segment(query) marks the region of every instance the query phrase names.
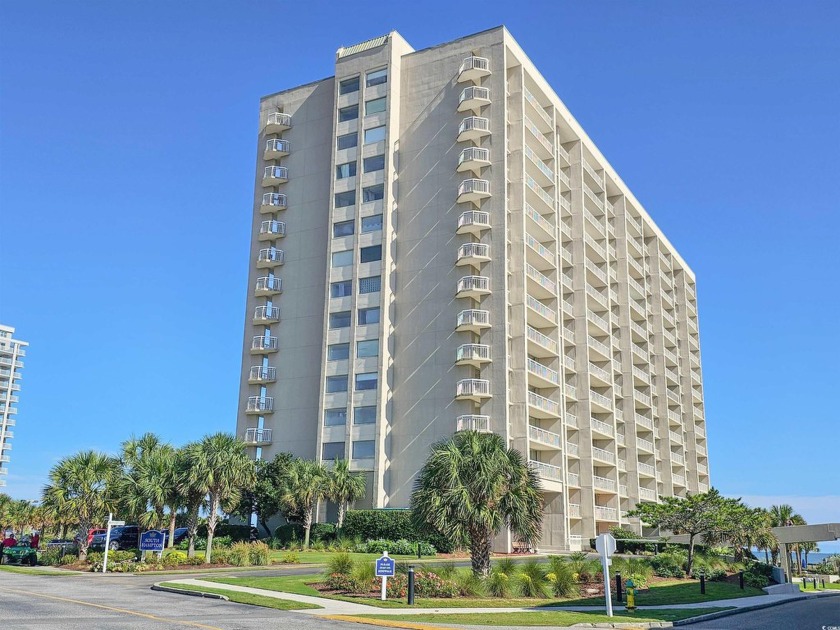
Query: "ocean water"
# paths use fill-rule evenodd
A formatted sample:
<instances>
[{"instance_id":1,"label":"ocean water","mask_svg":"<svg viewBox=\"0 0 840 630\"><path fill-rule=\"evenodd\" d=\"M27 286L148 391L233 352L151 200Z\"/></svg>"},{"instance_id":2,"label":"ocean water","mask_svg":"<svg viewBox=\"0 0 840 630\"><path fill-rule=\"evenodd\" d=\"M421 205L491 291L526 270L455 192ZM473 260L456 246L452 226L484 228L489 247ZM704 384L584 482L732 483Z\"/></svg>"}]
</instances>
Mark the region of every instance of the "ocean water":
<instances>
[{"instance_id":1,"label":"ocean water","mask_svg":"<svg viewBox=\"0 0 840 630\"><path fill-rule=\"evenodd\" d=\"M813 552L808 553L808 564L818 564L830 556L835 555L840 555L835 553ZM763 550L753 549L753 553L760 561L764 561L765 556ZM792 553L792 562L795 562L795 555ZM803 558L804 560L804 553Z\"/></svg>"}]
</instances>

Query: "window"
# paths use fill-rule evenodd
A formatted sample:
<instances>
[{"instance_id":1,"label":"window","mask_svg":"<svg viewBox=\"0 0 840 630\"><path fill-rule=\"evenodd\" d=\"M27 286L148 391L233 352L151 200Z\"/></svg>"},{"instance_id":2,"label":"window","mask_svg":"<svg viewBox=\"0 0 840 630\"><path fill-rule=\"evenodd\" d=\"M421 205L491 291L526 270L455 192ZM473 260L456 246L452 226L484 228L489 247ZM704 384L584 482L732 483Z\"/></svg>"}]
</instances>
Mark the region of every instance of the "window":
<instances>
[{"instance_id":1,"label":"window","mask_svg":"<svg viewBox=\"0 0 840 630\"><path fill-rule=\"evenodd\" d=\"M378 374L374 372L375 373L363 373L355 375L355 391L374 390L377 388Z\"/></svg>"},{"instance_id":2,"label":"window","mask_svg":"<svg viewBox=\"0 0 840 630\"><path fill-rule=\"evenodd\" d=\"M337 298L350 296L352 293L352 280L331 283L330 290L330 294L331 298Z\"/></svg>"},{"instance_id":3,"label":"window","mask_svg":"<svg viewBox=\"0 0 840 630\"><path fill-rule=\"evenodd\" d=\"M380 126L364 130L364 144L370 144L382 141L385 139L386 131L386 126Z\"/></svg>"},{"instance_id":4,"label":"window","mask_svg":"<svg viewBox=\"0 0 840 630\"><path fill-rule=\"evenodd\" d=\"M366 86L369 87L385 83L387 82L387 68L383 68L375 71L368 72L366 76Z\"/></svg>"},{"instance_id":5,"label":"window","mask_svg":"<svg viewBox=\"0 0 840 630\"><path fill-rule=\"evenodd\" d=\"M357 358L377 357L379 348L379 339L374 339L372 340L357 341Z\"/></svg>"},{"instance_id":6,"label":"window","mask_svg":"<svg viewBox=\"0 0 840 630\"><path fill-rule=\"evenodd\" d=\"M354 133L339 136L337 139L337 149L341 150L356 147L358 142L358 134L354 132Z\"/></svg>"},{"instance_id":7,"label":"window","mask_svg":"<svg viewBox=\"0 0 840 630\"><path fill-rule=\"evenodd\" d=\"M346 207L351 206L355 204L355 190L350 190L352 191L348 191L335 194L335 208Z\"/></svg>"},{"instance_id":8,"label":"window","mask_svg":"<svg viewBox=\"0 0 840 630\"><path fill-rule=\"evenodd\" d=\"M352 444L352 459L370 459L375 457L375 443L372 439L368 441L354 441Z\"/></svg>"},{"instance_id":9,"label":"window","mask_svg":"<svg viewBox=\"0 0 840 630\"><path fill-rule=\"evenodd\" d=\"M342 164L336 166L336 179L342 179L355 176L357 168L357 162L349 162Z\"/></svg>"},{"instance_id":10,"label":"window","mask_svg":"<svg viewBox=\"0 0 840 630\"><path fill-rule=\"evenodd\" d=\"M332 461L336 459L344 459L345 451L345 442L325 442L322 446L322 460Z\"/></svg>"},{"instance_id":11,"label":"window","mask_svg":"<svg viewBox=\"0 0 840 630\"><path fill-rule=\"evenodd\" d=\"M328 346L328 361L346 360L349 359L349 343L343 343L341 344L332 344Z\"/></svg>"},{"instance_id":12,"label":"window","mask_svg":"<svg viewBox=\"0 0 840 630\"><path fill-rule=\"evenodd\" d=\"M384 184L379 184L377 185L371 186L363 188L363 203L373 202L384 198Z\"/></svg>"},{"instance_id":13,"label":"window","mask_svg":"<svg viewBox=\"0 0 840 630\"><path fill-rule=\"evenodd\" d=\"M347 413L345 408L325 409L324 422L324 426L340 426L346 424L346 417ZM342 447L343 449L343 442Z\"/></svg>"},{"instance_id":14,"label":"window","mask_svg":"<svg viewBox=\"0 0 840 630\"><path fill-rule=\"evenodd\" d=\"M347 251L336 252L332 254L332 267L334 268L352 265L353 259L353 254L352 250L345 250Z\"/></svg>"},{"instance_id":15,"label":"window","mask_svg":"<svg viewBox=\"0 0 840 630\"><path fill-rule=\"evenodd\" d=\"M380 261L382 257L382 247L381 244L367 247L360 248L360 263Z\"/></svg>"},{"instance_id":16,"label":"window","mask_svg":"<svg viewBox=\"0 0 840 630\"><path fill-rule=\"evenodd\" d=\"M382 170L384 169L385 161L385 154L364 158L363 166L364 172L372 172Z\"/></svg>"},{"instance_id":17,"label":"window","mask_svg":"<svg viewBox=\"0 0 840 630\"><path fill-rule=\"evenodd\" d=\"M341 95L356 92L359 90L360 82L360 78L359 76L344 80L339 83L339 94Z\"/></svg>"},{"instance_id":18,"label":"window","mask_svg":"<svg viewBox=\"0 0 840 630\"><path fill-rule=\"evenodd\" d=\"M379 323L380 319L380 307L374 307L372 308L360 309L358 312L358 325L365 325Z\"/></svg>"},{"instance_id":19,"label":"window","mask_svg":"<svg viewBox=\"0 0 840 630\"><path fill-rule=\"evenodd\" d=\"M354 234L354 228L355 220L351 220L347 221L338 222L333 224L333 238L337 238Z\"/></svg>"},{"instance_id":20,"label":"window","mask_svg":"<svg viewBox=\"0 0 840 630\"><path fill-rule=\"evenodd\" d=\"M326 386L325 391L328 393L348 392L348 375L338 375L336 376L328 376L326 379Z\"/></svg>"},{"instance_id":21,"label":"window","mask_svg":"<svg viewBox=\"0 0 840 630\"><path fill-rule=\"evenodd\" d=\"M355 407L353 414L353 423L358 425L363 424L374 424L376 420L376 406L363 406L361 407Z\"/></svg>"},{"instance_id":22,"label":"window","mask_svg":"<svg viewBox=\"0 0 840 630\"><path fill-rule=\"evenodd\" d=\"M338 114L338 122L343 122L353 120L358 118L359 110L358 104L353 105L339 109Z\"/></svg>"},{"instance_id":23,"label":"window","mask_svg":"<svg viewBox=\"0 0 840 630\"><path fill-rule=\"evenodd\" d=\"M335 329L346 328L350 326L351 320L351 316L349 311L345 311L343 312L329 313L329 329Z\"/></svg>"},{"instance_id":24,"label":"window","mask_svg":"<svg viewBox=\"0 0 840 630\"><path fill-rule=\"evenodd\" d=\"M377 231L382 229L383 214L377 214L370 216L361 218L361 229L362 233Z\"/></svg>"},{"instance_id":25,"label":"window","mask_svg":"<svg viewBox=\"0 0 840 630\"><path fill-rule=\"evenodd\" d=\"M384 112L386 109L386 97L370 100L365 102L365 115L369 115Z\"/></svg>"},{"instance_id":26,"label":"window","mask_svg":"<svg viewBox=\"0 0 840 630\"><path fill-rule=\"evenodd\" d=\"M381 276L373 276L375 277L359 278L359 293L364 294L377 292L381 291Z\"/></svg>"}]
</instances>

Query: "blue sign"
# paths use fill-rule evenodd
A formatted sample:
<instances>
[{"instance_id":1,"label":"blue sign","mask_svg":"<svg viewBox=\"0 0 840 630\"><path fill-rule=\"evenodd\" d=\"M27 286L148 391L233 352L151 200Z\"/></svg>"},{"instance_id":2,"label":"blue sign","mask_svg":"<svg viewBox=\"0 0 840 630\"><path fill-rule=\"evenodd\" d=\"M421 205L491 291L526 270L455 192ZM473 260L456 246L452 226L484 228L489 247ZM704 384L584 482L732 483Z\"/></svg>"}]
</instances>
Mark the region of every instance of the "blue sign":
<instances>
[{"instance_id":1,"label":"blue sign","mask_svg":"<svg viewBox=\"0 0 840 630\"><path fill-rule=\"evenodd\" d=\"M384 556L376 560L375 569L375 573L376 577L391 577L395 576L395 560Z\"/></svg>"},{"instance_id":2,"label":"blue sign","mask_svg":"<svg viewBox=\"0 0 840 630\"><path fill-rule=\"evenodd\" d=\"M152 530L141 534L140 539L140 551L146 551L161 552L164 550L165 540L164 532Z\"/></svg>"}]
</instances>

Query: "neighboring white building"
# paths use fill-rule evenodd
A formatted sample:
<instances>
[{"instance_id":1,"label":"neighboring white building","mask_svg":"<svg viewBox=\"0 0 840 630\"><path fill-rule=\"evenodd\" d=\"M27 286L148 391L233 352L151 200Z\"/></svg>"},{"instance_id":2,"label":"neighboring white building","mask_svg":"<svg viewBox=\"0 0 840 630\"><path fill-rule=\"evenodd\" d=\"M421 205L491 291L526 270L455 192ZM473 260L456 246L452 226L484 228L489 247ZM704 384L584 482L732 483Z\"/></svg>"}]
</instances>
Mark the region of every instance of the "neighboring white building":
<instances>
[{"instance_id":1,"label":"neighboring white building","mask_svg":"<svg viewBox=\"0 0 840 630\"><path fill-rule=\"evenodd\" d=\"M6 486L6 479L12 446L11 441L14 436L13 428L16 424L18 394L20 387L21 371L24 365L21 358L25 356L25 348L29 343L14 339L14 328L0 324L0 487Z\"/></svg>"},{"instance_id":2,"label":"neighboring white building","mask_svg":"<svg viewBox=\"0 0 840 630\"><path fill-rule=\"evenodd\" d=\"M328 461L341 456L369 477L366 503L375 507L407 507L414 479L432 444L464 428L497 432L529 458L543 480L547 514L541 546L547 549L577 549L583 540L628 520L623 515L639 501L708 490L709 479L694 275L505 28L501 27L416 52L396 32L337 51L335 76L262 98L238 434L264 459L283 451Z\"/></svg>"}]
</instances>

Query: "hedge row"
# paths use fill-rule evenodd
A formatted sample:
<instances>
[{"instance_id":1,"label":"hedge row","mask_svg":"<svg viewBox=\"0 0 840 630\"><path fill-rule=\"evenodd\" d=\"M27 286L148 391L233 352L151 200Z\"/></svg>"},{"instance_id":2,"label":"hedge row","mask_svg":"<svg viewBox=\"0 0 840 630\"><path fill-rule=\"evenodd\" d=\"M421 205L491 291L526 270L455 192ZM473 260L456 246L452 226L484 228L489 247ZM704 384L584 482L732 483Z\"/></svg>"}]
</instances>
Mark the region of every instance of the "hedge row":
<instances>
[{"instance_id":1,"label":"hedge row","mask_svg":"<svg viewBox=\"0 0 840 630\"><path fill-rule=\"evenodd\" d=\"M342 535L352 538L357 537L364 541L381 539L394 540L402 539L414 542L428 542L441 553L451 553L458 546L456 541L451 540L436 532L418 531L411 519L411 510L386 509L374 510L350 510L346 515L342 531Z\"/></svg>"}]
</instances>

